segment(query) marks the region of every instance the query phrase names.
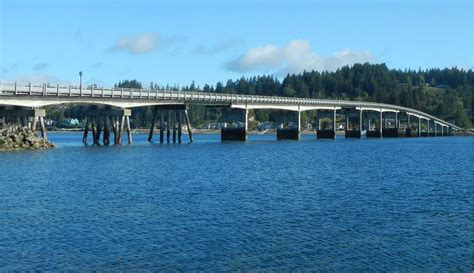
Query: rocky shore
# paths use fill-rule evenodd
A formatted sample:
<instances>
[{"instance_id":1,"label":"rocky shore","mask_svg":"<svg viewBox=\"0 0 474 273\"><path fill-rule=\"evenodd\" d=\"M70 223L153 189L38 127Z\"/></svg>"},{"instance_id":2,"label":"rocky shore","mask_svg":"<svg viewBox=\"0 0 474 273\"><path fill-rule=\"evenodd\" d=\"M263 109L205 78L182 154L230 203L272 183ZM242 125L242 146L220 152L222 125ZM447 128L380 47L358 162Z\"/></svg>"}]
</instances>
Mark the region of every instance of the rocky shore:
<instances>
[{"instance_id":1,"label":"rocky shore","mask_svg":"<svg viewBox=\"0 0 474 273\"><path fill-rule=\"evenodd\" d=\"M0 129L0 151L26 150L33 150L46 149L55 147L55 145L47 141L43 141L42 139L37 136L36 132L27 127L15 126L10 126L6 128Z\"/></svg>"}]
</instances>

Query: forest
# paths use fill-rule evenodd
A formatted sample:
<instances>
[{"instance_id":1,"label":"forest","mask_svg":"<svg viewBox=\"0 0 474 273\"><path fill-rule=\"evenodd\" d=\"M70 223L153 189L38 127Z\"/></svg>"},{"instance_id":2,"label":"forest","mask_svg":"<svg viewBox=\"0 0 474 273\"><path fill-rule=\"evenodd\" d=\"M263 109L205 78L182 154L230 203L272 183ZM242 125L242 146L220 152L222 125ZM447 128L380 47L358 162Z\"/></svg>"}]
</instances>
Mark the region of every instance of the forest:
<instances>
[{"instance_id":1,"label":"forest","mask_svg":"<svg viewBox=\"0 0 474 273\"><path fill-rule=\"evenodd\" d=\"M473 106L474 74L471 69L467 70L453 68L418 70L404 70L390 69L384 64L372 64L367 63L350 66L345 66L333 72L306 71L299 74L289 74L280 80L276 77L271 75L256 76L248 78L242 78L225 82L218 82L214 85L195 86L194 82L186 86L171 88L176 90L257 95L270 95L290 97L321 98L367 101L387 103L413 108L452 122L461 127L468 128L472 127L473 119ZM203 106L190 106L190 113L191 120L194 126L201 126L206 123L217 122L219 118L219 113L217 109ZM147 127L151 119L152 112L150 108L140 108L132 110L133 127ZM55 118L60 121L66 117L82 117L83 108L77 106L70 106L63 109L55 109L49 112L51 118ZM139 80L125 80L117 83L114 87L162 89L166 87L151 83L145 87ZM274 119L272 112L267 110L263 111L256 110L249 115L260 121L265 121ZM309 118L304 114L303 119Z\"/></svg>"}]
</instances>

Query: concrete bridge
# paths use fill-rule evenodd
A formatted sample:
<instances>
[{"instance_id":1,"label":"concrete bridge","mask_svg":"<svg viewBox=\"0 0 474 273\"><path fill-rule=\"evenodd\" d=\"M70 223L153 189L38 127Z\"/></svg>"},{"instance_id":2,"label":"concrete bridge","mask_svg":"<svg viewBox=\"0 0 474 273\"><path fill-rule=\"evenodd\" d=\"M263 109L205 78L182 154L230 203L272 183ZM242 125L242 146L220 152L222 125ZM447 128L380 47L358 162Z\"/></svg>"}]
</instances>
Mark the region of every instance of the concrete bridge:
<instances>
[{"instance_id":1,"label":"concrete bridge","mask_svg":"<svg viewBox=\"0 0 474 273\"><path fill-rule=\"evenodd\" d=\"M461 128L438 118L417 110L389 104L356 101L247 95L166 90L117 88L105 88L40 84L9 82L1 81L0 86L0 116L4 123L20 123L36 129L38 122L43 138L47 138L44 120L46 106L69 104L81 104L93 106L85 113L86 117L83 142L87 143L88 131L92 131L93 144L99 144L102 131L104 144L110 144L110 131L114 131L114 144L120 144L122 140L122 133L127 131L128 143L132 143L130 123L131 108L153 106L154 112L148 140L152 141L156 124L159 119L160 142L165 142L164 137L166 132L166 141L170 143L171 131L173 142L181 142L181 123L185 120L192 143L192 133L186 106L193 104L221 107L225 121L230 122L238 121L238 126L221 128L221 140L247 140L248 109L265 109L282 110L281 119L278 123L277 139L299 139L301 128L301 113L305 111L316 111L317 121L316 138L336 138L336 113L344 112L345 120L345 134L346 138L377 137L448 136L462 132Z\"/></svg>"}]
</instances>

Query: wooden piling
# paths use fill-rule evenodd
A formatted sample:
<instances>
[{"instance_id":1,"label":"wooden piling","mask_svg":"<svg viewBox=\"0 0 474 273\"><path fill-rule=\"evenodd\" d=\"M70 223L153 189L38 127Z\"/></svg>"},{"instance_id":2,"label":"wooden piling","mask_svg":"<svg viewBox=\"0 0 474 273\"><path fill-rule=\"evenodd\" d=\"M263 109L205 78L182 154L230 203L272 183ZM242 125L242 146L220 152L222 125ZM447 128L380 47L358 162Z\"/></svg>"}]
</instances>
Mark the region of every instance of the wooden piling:
<instances>
[{"instance_id":1,"label":"wooden piling","mask_svg":"<svg viewBox=\"0 0 474 273\"><path fill-rule=\"evenodd\" d=\"M131 125L130 127L130 117L128 116L126 116L126 127L128 140L128 144L132 144Z\"/></svg>"},{"instance_id":2,"label":"wooden piling","mask_svg":"<svg viewBox=\"0 0 474 273\"><path fill-rule=\"evenodd\" d=\"M33 122L31 128L31 129L34 133L36 130L37 125L38 117L34 117L33 120Z\"/></svg>"},{"instance_id":3,"label":"wooden piling","mask_svg":"<svg viewBox=\"0 0 474 273\"><path fill-rule=\"evenodd\" d=\"M118 130L117 126L116 117L112 116L111 118L112 126L112 130L114 134L114 145L119 144L117 143L118 135Z\"/></svg>"},{"instance_id":4,"label":"wooden piling","mask_svg":"<svg viewBox=\"0 0 474 273\"><path fill-rule=\"evenodd\" d=\"M190 122L187 109L185 109L184 112L185 116L185 120L188 132L190 143L194 142L193 141L193 137L192 130L190 124Z\"/></svg>"},{"instance_id":5,"label":"wooden piling","mask_svg":"<svg viewBox=\"0 0 474 273\"><path fill-rule=\"evenodd\" d=\"M182 117L181 112L182 114L181 109L180 112L179 110L177 114L178 130L178 143L181 143L182 141Z\"/></svg>"},{"instance_id":6,"label":"wooden piling","mask_svg":"<svg viewBox=\"0 0 474 273\"><path fill-rule=\"evenodd\" d=\"M93 143L94 145L98 144L97 132L97 128L96 117L92 117L91 119L92 127L91 125L92 129L92 133Z\"/></svg>"},{"instance_id":7,"label":"wooden piling","mask_svg":"<svg viewBox=\"0 0 474 273\"><path fill-rule=\"evenodd\" d=\"M40 124L41 128L41 135L43 143L44 144L45 143L47 139L46 130L44 119L44 117L40 116L42 117L39 117Z\"/></svg>"},{"instance_id":8,"label":"wooden piling","mask_svg":"<svg viewBox=\"0 0 474 273\"><path fill-rule=\"evenodd\" d=\"M176 143L176 114L177 111L173 110L172 112L171 110L172 116L172 124L171 122L172 128L172 135L173 143Z\"/></svg>"},{"instance_id":9,"label":"wooden piling","mask_svg":"<svg viewBox=\"0 0 474 273\"><path fill-rule=\"evenodd\" d=\"M155 108L153 113L153 117L151 126L148 138L148 142L151 142L153 137L155 127L156 123L156 121L158 113L158 109ZM161 131L161 127L160 125L160 129Z\"/></svg>"},{"instance_id":10,"label":"wooden piling","mask_svg":"<svg viewBox=\"0 0 474 273\"><path fill-rule=\"evenodd\" d=\"M160 111L160 143L163 143L164 141L164 115L163 111Z\"/></svg>"},{"instance_id":11,"label":"wooden piling","mask_svg":"<svg viewBox=\"0 0 474 273\"><path fill-rule=\"evenodd\" d=\"M102 128L103 123L101 117L97 117L97 130L96 135L97 143L95 144L100 145L100 139Z\"/></svg>"},{"instance_id":12,"label":"wooden piling","mask_svg":"<svg viewBox=\"0 0 474 273\"><path fill-rule=\"evenodd\" d=\"M110 143L110 129L109 116L105 116L104 119L104 126L103 143L105 145L109 145Z\"/></svg>"},{"instance_id":13,"label":"wooden piling","mask_svg":"<svg viewBox=\"0 0 474 273\"><path fill-rule=\"evenodd\" d=\"M86 115L85 122L85 126L83 136L83 143L86 144L87 144L87 140L89 128L89 120L87 116ZM41 120L41 117L40 118Z\"/></svg>"},{"instance_id":14,"label":"wooden piling","mask_svg":"<svg viewBox=\"0 0 474 273\"><path fill-rule=\"evenodd\" d=\"M167 143L170 143L170 112L168 109L166 116L166 131Z\"/></svg>"},{"instance_id":15,"label":"wooden piling","mask_svg":"<svg viewBox=\"0 0 474 273\"><path fill-rule=\"evenodd\" d=\"M122 142L122 134L124 130L125 116L122 116L120 122L119 138L119 144L123 143Z\"/></svg>"}]
</instances>

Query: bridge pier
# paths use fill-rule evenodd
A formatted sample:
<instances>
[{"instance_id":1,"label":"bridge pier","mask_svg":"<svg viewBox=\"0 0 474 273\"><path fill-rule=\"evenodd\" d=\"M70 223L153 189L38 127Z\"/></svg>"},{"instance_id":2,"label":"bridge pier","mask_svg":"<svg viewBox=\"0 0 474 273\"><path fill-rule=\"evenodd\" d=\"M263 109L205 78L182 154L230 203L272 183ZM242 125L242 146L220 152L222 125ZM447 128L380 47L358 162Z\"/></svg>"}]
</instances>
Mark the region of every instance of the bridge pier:
<instances>
[{"instance_id":1,"label":"bridge pier","mask_svg":"<svg viewBox=\"0 0 474 273\"><path fill-rule=\"evenodd\" d=\"M427 137L429 134L429 120L425 118L420 118L420 124L419 122L420 130L419 136L422 137ZM422 123L424 119L426 121L426 125Z\"/></svg>"},{"instance_id":2,"label":"bridge pier","mask_svg":"<svg viewBox=\"0 0 474 273\"><path fill-rule=\"evenodd\" d=\"M417 137L421 136L420 132L421 126L421 120L419 117L408 114L407 113L408 119L408 126L406 130L406 137ZM416 119L418 120L414 122L414 119Z\"/></svg>"},{"instance_id":3,"label":"bridge pier","mask_svg":"<svg viewBox=\"0 0 474 273\"><path fill-rule=\"evenodd\" d=\"M448 128L448 136L454 136L455 135L455 131L451 126L449 127Z\"/></svg>"},{"instance_id":4,"label":"bridge pier","mask_svg":"<svg viewBox=\"0 0 474 273\"><path fill-rule=\"evenodd\" d=\"M324 138L336 139L336 109L333 110L318 110L317 113L317 122L318 126L317 131L317 139ZM325 119L325 121L321 121L321 118Z\"/></svg>"},{"instance_id":5,"label":"bridge pier","mask_svg":"<svg viewBox=\"0 0 474 273\"><path fill-rule=\"evenodd\" d=\"M428 125L428 136L431 137L435 136L435 129L434 120L433 122L430 120L429 119L427 123Z\"/></svg>"},{"instance_id":6,"label":"bridge pier","mask_svg":"<svg viewBox=\"0 0 474 273\"><path fill-rule=\"evenodd\" d=\"M407 126L405 132L405 137L411 137L412 135L412 130L411 115L409 114L407 114Z\"/></svg>"},{"instance_id":7,"label":"bridge pier","mask_svg":"<svg viewBox=\"0 0 474 273\"><path fill-rule=\"evenodd\" d=\"M369 138L382 138L383 134L382 129L383 119L383 115L382 111L377 112L371 111L367 111L367 128L366 137ZM372 123L373 121L374 125L372 127Z\"/></svg>"},{"instance_id":8,"label":"bridge pier","mask_svg":"<svg viewBox=\"0 0 474 273\"><path fill-rule=\"evenodd\" d=\"M82 142L86 145L88 144L88 140L89 129L91 132L93 145L100 145L101 134L103 133L102 144L106 145L110 145L110 129L112 129L114 136L114 144L117 145L122 143L122 133L126 128L128 135L128 144L132 143L131 129L129 119L131 113L131 109L98 109L96 108L87 110L85 116L85 122Z\"/></svg>"},{"instance_id":9,"label":"bridge pier","mask_svg":"<svg viewBox=\"0 0 474 273\"><path fill-rule=\"evenodd\" d=\"M439 124L435 122L435 136L441 136L443 135L442 130L442 126Z\"/></svg>"},{"instance_id":10,"label":"bridge pier","mask_svg":"<svg viewBox=\"0 0 474 273\"><path fill-rule=\"evenodd\" d=\"M446 126L442 126L443 130L442 129L443 135L444 136L448 136L448 127Z\"/></svg>"},{"instance_id":11,"label":"bridge pier","mask_svg":"<svg viewBox=\"0 0 474 273\"><path fill-rule=\"evenodd\" d=\"M222 116L224 125L221 129L221 141L247 141L248 117L248 109L240 109L232 108L230 109L224 109L222 112ZM228 121L232 122L232 127L228 127L227 124Z\"/></svg>"},{"instance_id":12,"label":"bridge pier","mask_svg":"<svg viewBox=\"0 0 474 273\"><path fill-rule=\"evenodd\" d=\"M345 138L362 138L363 124L363 111L361 110L356 111L352 109L348 109L345 114L346 114L345 136Z\"/></svg>"},{"instance_id":13,"label":"bridge pier","mask_svg":"<svg viewBox=\"0 0 474 273\"><path fill-rule=\"evenodd\" d=\"M291 112L286 112L278 116L277 124L280 124L277 128L277 140L300 140L301 115L301 111L293 111Z\"/></svg>"},{"instance_id":14,"label":"bridge pier","mask_svg":"<svg viewBox=\"0 0 474 273\"><path fill-rule=\"evenodd\" d=\"M383 113L382 114L383 118L382 137L398 137L399 135L398 112L385 112Z\"/></svg>"},{"instance_id":15,"label":"bridge pier","mask_svg":"<svg viewBox=\"0 0 474 273\"><path fill-rule=\"evenodd\" d=\"M46 115L45 109L38 108L34 109L15 107L0 107L0 117L2 117L3 122L3 126L8 126L8 124L14 124L29 128L33 131L36 131L37 124L39 121L41 137L44 144L47 140L47 132L44 119Z\"/></svg>"},{"instance_id":16,"label":"bridge pier","mask_svg":"<svg viewBox=\"0 0 474 273\"><path fill-rule=\"evenodd\" d=\"M148 142L152 142L154 132L158 118L158 116L160 120L159 131L159 142L164 144L165 137L165 133L167 143L173 142L174 143L182 143L182 125L183 113L187 128L190 142L193 143L193 137L186 105L182 104L177 104L173 105L169 104L170 105L158 105L153 108L153 118L148 138Z\"/></svg>"}]
</instances>

